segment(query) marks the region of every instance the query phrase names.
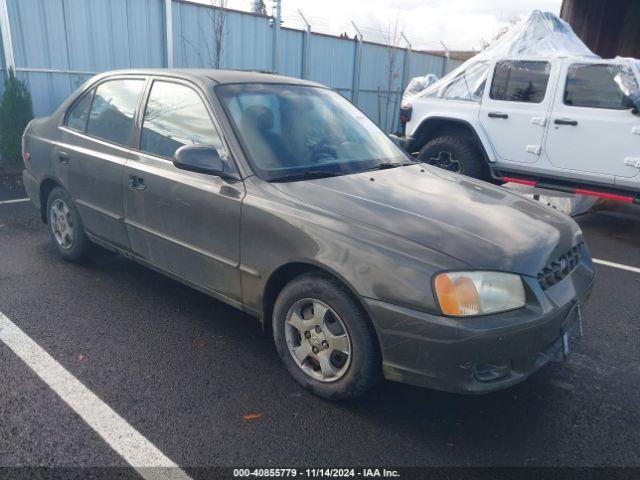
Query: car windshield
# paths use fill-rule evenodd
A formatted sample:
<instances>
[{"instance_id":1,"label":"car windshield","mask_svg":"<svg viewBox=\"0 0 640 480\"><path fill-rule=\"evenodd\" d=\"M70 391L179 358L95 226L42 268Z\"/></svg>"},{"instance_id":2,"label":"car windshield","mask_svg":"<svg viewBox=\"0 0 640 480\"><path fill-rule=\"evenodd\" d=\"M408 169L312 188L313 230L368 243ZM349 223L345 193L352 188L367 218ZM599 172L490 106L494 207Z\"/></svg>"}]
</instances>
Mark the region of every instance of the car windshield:
<instances>
[{"instance_id":1,"label":"car windshield","mask_svg":"<svg viewBox=\"0 0 640 480\"><path fill-rule=\"evenodd\" d=\"M344 175L379 168L387 168L411 163L410 158L381 130L361 112L339 94L325 88L282 84L237 84L217 86L215 91L221 99L249 157L256 174L267 181L288 181L314 177Z\"/></svg>"}]
</instances>

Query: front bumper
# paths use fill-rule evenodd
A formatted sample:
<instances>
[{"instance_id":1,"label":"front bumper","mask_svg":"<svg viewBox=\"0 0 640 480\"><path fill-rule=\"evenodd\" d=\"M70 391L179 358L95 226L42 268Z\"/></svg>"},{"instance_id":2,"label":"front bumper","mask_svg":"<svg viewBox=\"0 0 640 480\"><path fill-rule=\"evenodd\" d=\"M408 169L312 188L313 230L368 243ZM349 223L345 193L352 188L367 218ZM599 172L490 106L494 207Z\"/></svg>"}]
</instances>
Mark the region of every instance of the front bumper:
<instances>
[{"instance_id":1,"label":"front bumper","mask_svg":"<svg viewBox=\"0 0 640 480\"><path fill-rule=\"evenodd\" d=\"M499 390L520 382L549 362L562 348L562 334L576 319L576 306L585 304L593 287L594 271L592 261L587 257L572 273L559 283L544 291L535 278L524 277L528 298L527 306L517 311L472 318L453 318L430 314L370 299L365 299L379 338L382 352L384 375L387 379L451 392L478 394Z\"/></svg>"}]
</instances>

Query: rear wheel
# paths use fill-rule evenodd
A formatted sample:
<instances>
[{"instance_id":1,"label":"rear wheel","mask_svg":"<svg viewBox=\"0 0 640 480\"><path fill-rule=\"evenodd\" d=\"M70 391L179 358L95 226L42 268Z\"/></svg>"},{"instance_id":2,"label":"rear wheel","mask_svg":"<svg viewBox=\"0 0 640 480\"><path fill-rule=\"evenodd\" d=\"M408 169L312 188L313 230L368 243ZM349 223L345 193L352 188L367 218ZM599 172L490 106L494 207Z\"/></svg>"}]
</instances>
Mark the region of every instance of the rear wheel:
<instances>
[{"instance_id":1,"label":"rear wheel","mask_svg":"<svg viewBox=\"0 0 640 480\"><path fill-rule=\"evenodd\" d=\"M89 243L85 235L81 220L77 210L70 196L61 187L56 187L50 192L47 203L47 221L53 242L57 250L63 259L70 261L79 261L85 257L89 247Z\"/></svg>"},{"instance_id":2,"label":"rear wheel","mask_svg":"<svg viewBox=\"0 0 640 480\"><path fill-rule=\"evenodd\" d=\"M489 180L489 175L488 170L481 153L473 142L456 136L443 136L432 140L423 146L418 156L418 160L422 162L456 173L460 173L464 175L483 180Z\"/></svg>"},{"instance_id":3,"label":"rear wheel","mask_svg":"<svg viewBox=\"0 0 640 480\"><path fill-rule=\"evenodd\" d=\"M375 334L366 314L343 285L329 276L317 273L301 275L288 284L279 295L274 308L273 323L274 338L279 355L292 376L305 388L322 397L336 400L353 398L362 394L374 385L380 375L380 361Z\"/></svg>"}]
</instances>

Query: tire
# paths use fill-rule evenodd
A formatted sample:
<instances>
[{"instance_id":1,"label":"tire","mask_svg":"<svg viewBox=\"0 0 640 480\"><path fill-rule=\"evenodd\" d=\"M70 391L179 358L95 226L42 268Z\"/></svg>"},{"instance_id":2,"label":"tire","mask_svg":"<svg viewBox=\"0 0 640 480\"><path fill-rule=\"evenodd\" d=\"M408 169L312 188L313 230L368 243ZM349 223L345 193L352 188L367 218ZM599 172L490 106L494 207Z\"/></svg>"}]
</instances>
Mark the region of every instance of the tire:
<instances>
[{"instance_id":1,"label":"tire","mask_svg":"<svg viewBox=\"0 0 640 480\"><path fill-rule=\"evenodd\" d=\"M60 187L56 187L51 191L47 200L47 222L52 241L58 252L64 260L72 262L79 262L85 258L89 250L90 244L84 232L83 225L74 202L68 194Z\"/></svg>"},{"instance_id":2,"label":"tire","mask_svg":"<svg viewBox=\"0 0 640 480\"><path fill-rule=\"evenodd\" d=\"M378 381L381 371L381 362L376 335L366 314L351 294L341 283L329 276L321 273L308 273L296 278L286 285L276 300L273 316L273 335L278 352L289 372L301 386L319 396L331 400L347 400L362 395ZM303 328L295 328L295 313L300 314ZM294 358L294 352L301 351L310 353L301 360ZM322 322L321 331L317 331L312 324ZM343 351L349 348L348 355ZM335 379L330 375L335 372ZM314 353L313 349L320 350Z\"/></svg>"},{"instance_id":3,"label":"tire","mask_svg":"<svg viewBox=\"0 0 640 480\"><path fill-rule=\"evenodd\" d=\"M488 169L484 161L482 154L473 142L457 136L441 136L430 141L422 147L418 156L419 161L425 163L481 180L489 180L489 174Z\"/></svg>"}]
</instances>

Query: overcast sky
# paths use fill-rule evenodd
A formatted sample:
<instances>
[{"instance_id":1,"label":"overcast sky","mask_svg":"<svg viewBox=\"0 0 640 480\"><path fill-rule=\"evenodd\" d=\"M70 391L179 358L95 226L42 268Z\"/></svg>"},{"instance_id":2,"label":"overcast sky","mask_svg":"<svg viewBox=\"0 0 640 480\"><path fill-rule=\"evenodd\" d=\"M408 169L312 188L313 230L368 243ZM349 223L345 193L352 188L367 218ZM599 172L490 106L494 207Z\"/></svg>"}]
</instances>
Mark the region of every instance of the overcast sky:
<instances>
[{"instance_id":1,"label":"overcast sky","mask_svg":"<svg viewBox=\"0 0 640 480\"><path fill-rule=\"evenodd\" d=\"M559 13L562 0L282 0L284 25L295 27L301 26L297 10L302 10L312 26L312 30L338 34L345 31L351 35L355 33L349 22L353 20L360 28L365 38L374 41L383 41L383 36L380 31L385 29L398 16L398 23L416 49L441 49L439 41L444 42L449 49L474 49L479 47L480 39L492 37L499 28L502 23L510 19L528 15L534 9ZM244 10L251 9L252 0L228 0L228 7ZM272 0L265 0L268 12L271 13Z\"/></svg>"}]
</instances>

